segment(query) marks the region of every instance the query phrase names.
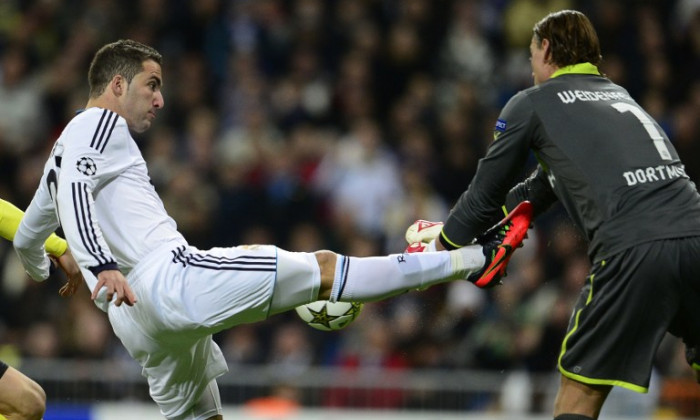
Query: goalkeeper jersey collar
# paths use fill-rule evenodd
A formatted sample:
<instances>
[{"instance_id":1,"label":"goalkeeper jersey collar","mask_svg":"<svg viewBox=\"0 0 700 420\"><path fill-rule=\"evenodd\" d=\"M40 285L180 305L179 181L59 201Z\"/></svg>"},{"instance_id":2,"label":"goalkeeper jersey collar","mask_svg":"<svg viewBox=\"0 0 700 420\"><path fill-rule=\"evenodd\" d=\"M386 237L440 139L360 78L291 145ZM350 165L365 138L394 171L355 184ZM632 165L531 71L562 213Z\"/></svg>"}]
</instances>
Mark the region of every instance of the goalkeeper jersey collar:
<instances>
[{"instance_id":1,"label":"goalkeeper jersey collar","mask_svg":"<svg viewBox=\"0 0 700 420\"><path fill-rule=\"evenodd\" d=\"M597 67L589 62L580 63L563 67L555 71L549 78L554 78L566 74L586 74L601 75Z\"/></svg>"}]
</instances>

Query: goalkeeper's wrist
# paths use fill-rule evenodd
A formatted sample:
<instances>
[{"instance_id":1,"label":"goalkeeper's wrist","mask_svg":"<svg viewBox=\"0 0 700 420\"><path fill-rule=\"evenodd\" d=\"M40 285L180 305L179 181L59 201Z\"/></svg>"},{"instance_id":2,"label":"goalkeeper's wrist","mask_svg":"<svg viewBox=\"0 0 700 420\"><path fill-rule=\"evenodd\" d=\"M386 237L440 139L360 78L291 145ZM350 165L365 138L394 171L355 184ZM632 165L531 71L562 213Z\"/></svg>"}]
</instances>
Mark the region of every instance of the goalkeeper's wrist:
<instances>
[{"instance_id":1,"label":"goalkeeper's wrist","mask_svg":"<svg viewBox=\"0 0 700 420\"><path fill-rule=\"evenodd\" d=\"M437 239L434 239L427 243L424 252L435 252L437 251L436 240Z\"/></svg>"},{"instance_id":2,"label":"goalkeeper's wrist","mask_svg":"<svg viewBox=\"0 0 700 420\"><path fill-rule=\"evenodd\" d=\"M438 236L438 239L443 248L444 249L450 251L448 250L453 250L459 248L453 244L446 239L442 233Z\"/></svg>"}]
</instances>

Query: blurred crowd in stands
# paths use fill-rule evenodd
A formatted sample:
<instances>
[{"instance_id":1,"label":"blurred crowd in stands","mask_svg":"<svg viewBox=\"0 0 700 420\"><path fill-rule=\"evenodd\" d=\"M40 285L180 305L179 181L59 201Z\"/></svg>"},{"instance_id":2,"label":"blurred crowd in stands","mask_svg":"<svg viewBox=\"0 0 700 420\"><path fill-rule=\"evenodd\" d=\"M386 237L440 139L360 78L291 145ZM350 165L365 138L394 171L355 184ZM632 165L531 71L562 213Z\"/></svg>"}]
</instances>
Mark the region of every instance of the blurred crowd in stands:
<instances>
[{"instance_id":1,"label":"blurred crowd in stands","mask_svg":"<svg viewBox=\"0 0 700 420\"><path fill-rule=\"evenodd\" d=\"M183 234L198 248L268 242L296 252L327 248L354 256L400 252L405 248L404 231L415 219L442 220L468 184L490 141L497 114L511 95L532 85L528 48L534 23L551 11L573 7L587 14L597 28L603 51L603 73L623 86L669 132L692 180L700 180L700 4L696 0L163 0L8 0L0 2L0 196L23 208L30 202L48 152L65 124L87 102L87 70L91 56L102 44L127 37L152 45L162 52L165 105L151 130L137 137L154 183ZM328 365L407 369L452 368L554 372L561 340L574 302L587 273L586 242L557 205L535 223L525 247L516 253L504 286L485 292L464 281L404 295L381 303L368 304L357 321L341 333L320 333L303 324L292 311L259 324L236 327L216 337L231 364L276 364L280 375L296 376L309 366ZM8 242L0 245L0 360L17 357L103 359L126 357L106 318L90 301L87 288L71 299L61 299L56 292L63 280L58 273L45 284L32 283L23 273ZM681 345L670 336L660 349L658 370L667 378L688 376ZM328 403L343 405L341 398Z\"/></svg>"}]
</instances>

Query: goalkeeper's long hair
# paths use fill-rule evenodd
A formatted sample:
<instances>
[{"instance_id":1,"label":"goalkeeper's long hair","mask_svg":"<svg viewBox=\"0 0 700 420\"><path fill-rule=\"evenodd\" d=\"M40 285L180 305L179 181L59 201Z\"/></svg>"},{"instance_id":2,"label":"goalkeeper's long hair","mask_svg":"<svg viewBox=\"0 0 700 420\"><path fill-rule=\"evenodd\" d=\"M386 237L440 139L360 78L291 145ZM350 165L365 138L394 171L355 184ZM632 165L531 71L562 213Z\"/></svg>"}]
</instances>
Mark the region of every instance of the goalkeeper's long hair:
<instances>
[{"instance_id":1,"label":"goalkeeper's long hair","mask_svg":"<svg viewBox=\"0 0 700 420\"><path fill-rule=\"evenodd\" d=\"M601 50L598 36L591 22L583 13L573 10L563 10L549 14L533 26L533 36L537 45L541 47L542 39L548 39L550 47L550 54L549 61L559 67L563 67L580 63L588 62L597 66L602 62Z\"/></svg>"}]
</instances>

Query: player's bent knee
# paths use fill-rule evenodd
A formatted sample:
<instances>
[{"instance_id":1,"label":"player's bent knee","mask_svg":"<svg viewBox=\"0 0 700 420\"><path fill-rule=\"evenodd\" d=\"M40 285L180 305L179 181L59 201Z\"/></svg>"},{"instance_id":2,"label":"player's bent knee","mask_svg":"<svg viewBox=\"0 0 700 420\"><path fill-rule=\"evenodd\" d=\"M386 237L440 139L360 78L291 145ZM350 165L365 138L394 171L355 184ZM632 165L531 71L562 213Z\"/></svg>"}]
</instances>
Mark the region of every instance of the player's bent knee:
<instances>
[{"instance_id":1,"label":"player's bent knee","mask_svg":"<svg viewBox=\"0 0 700 420\"><path fill-rule=\"evenodd\" d=\"M292 252L278 249L277 277L272 298L270 313L273 314L282 312L317 299L321 288L321 270L314 253Z\"/></svg>"},{"instance_id":2,"label":"player's bent knee","mask_svg":"<svg viewBox=\"0 0 700 420\"><path fill-rule=\"evenodd\" d=\"M332 277L334 276L335 266L337 259L337 255L335 252L327 250L321 250L314 253L314 254L321 270L321 274Z\"/></svg>"},{"instance_id":3,"label":"player's bent knee","mask_svg":"<svg viewBox=\"0 0 700 420\"><path fill-rule=\"evenodd\" d=\"M2 413L9 419L22 419L39 420L43 417L46 407L46 394L42 387L36 382L19 371L11 367L7 367L1 378L0 395L0 408Z\"/></svg>"},{"instance_id":4,"label":"player's bent knee","mask_svg":"<svg viewBox=\"0 0 700 420\"><path fill-rule=\"evenodd\" d=\"M32 419L34 418L39 419L43 418L45 412L46 406L46 395L44 390L36 382L32 381L31 388L31 396L29 399L31 406L28 411L27 417Z\"/></svg>"},{"instance_id":5,"label":"player's bent knee","mask_svg":"<svg viewBox=\"0 0 700 420\"><path fill-rule=\"evenodd\" d=\"M320 268L320 282L321 280L319 295L319 299L329 299L335 275L336 265L338 257L336 253L328 250L322 250L314 253Z\"/></svg>"},{"instance_id":6,"label":"player's bent knee","mask_svg":"<svg viewBox=\"0 0 700 420\"><path fill-rule=\"evenodd\" d=\"M44 390L36 382L29 380L24 389L23 397L18 401L17 410L23 418L34 420L38 420L42 419L46 408L46 395Z\"/></svg>"}]
</instances>

